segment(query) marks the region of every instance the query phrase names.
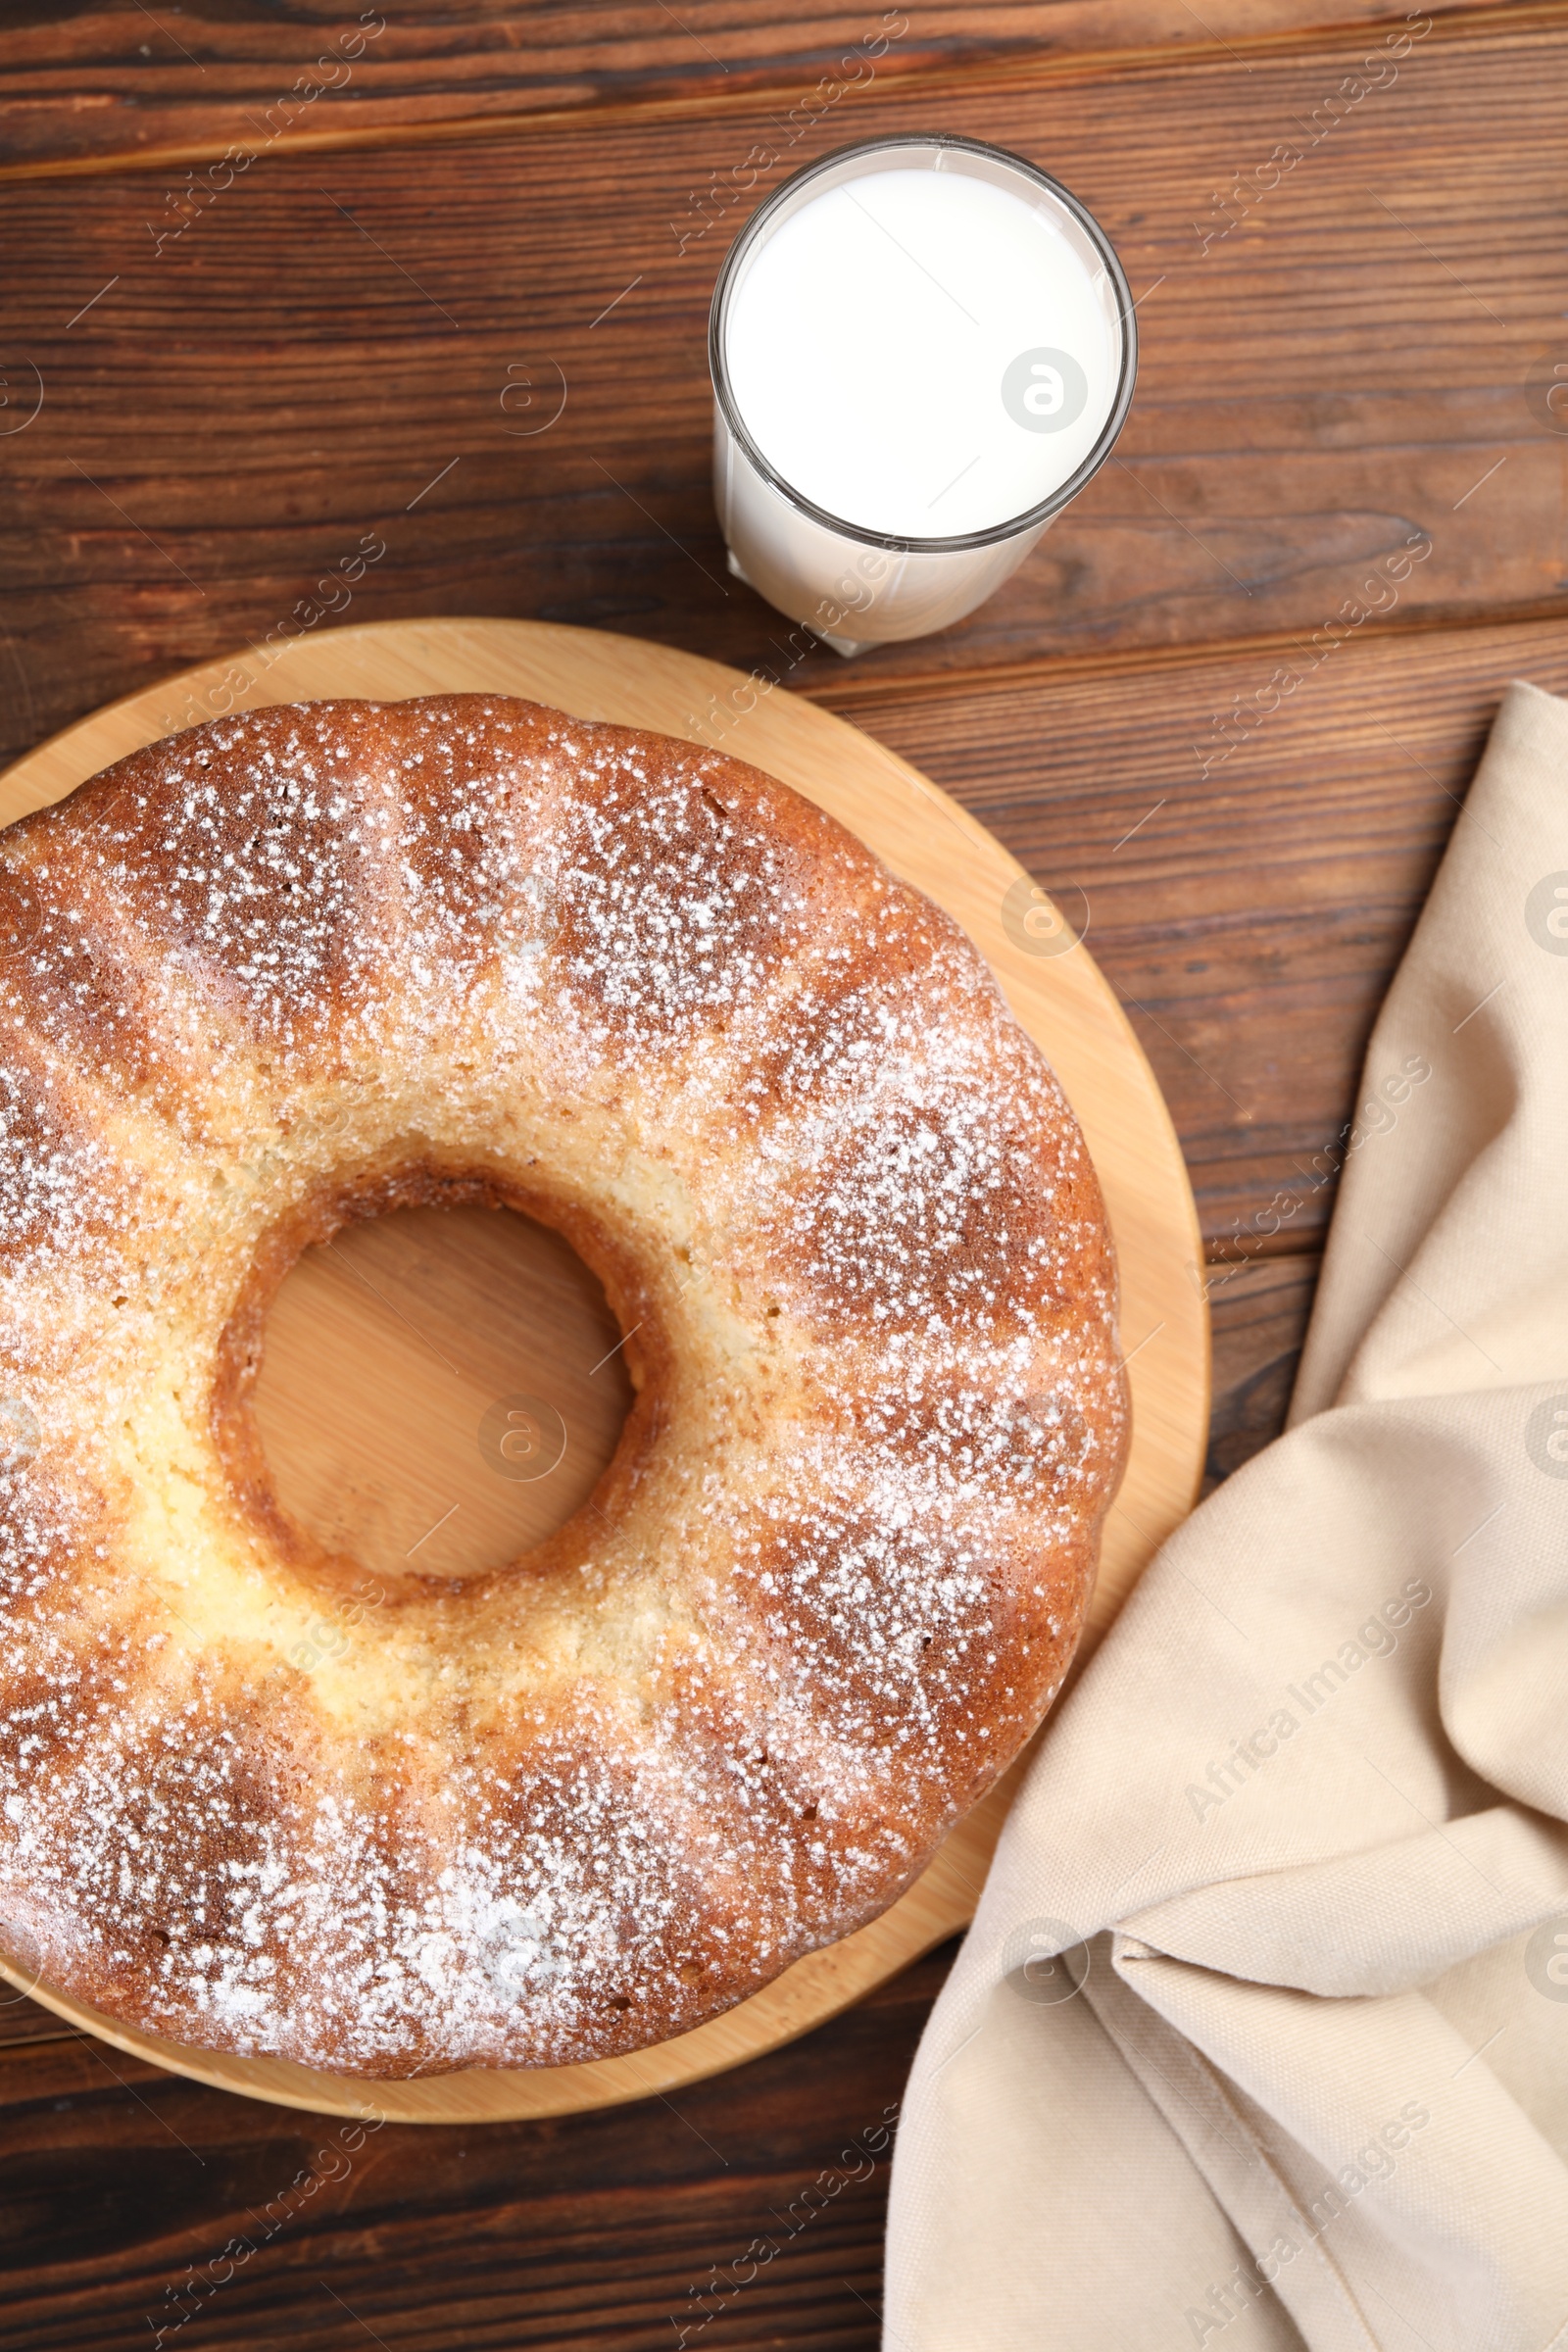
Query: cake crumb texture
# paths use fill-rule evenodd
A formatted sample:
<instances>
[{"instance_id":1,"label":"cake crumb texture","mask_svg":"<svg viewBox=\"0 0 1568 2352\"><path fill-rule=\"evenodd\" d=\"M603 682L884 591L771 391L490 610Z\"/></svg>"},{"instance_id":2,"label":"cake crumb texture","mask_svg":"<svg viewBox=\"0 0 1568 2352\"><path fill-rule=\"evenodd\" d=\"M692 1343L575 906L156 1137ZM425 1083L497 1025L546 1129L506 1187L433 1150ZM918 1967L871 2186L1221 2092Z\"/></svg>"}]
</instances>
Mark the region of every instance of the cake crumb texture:
<instances>
[{"instance_id":1,"label":"cake crumb texture","mask_svg":"<svg viewBox=\"0 0 1568 2352\"><path fill-rule=\"evenodd\" d=\"M172 2040L370 2077L594 2060L684 2033L888 1906L1033 1732L1071 1659L1127 1438L1111 1250L1095 1171L1058 1086L961 931L804 797L719 754L494 696L269 708L162 741L0 836L0 1911L60 1989ZM358 1215L477 1200L557 1226L604 1280L637 1396L614 1458L589 1504L534 1552L460 1584L408 1576L370 1607L346 1608L362 1578L280 1513L249 1410L268 1302L298 1252ZM336 1607L349 1631L329 1657L304 1634Z\"/></svg>"}]
</instances>

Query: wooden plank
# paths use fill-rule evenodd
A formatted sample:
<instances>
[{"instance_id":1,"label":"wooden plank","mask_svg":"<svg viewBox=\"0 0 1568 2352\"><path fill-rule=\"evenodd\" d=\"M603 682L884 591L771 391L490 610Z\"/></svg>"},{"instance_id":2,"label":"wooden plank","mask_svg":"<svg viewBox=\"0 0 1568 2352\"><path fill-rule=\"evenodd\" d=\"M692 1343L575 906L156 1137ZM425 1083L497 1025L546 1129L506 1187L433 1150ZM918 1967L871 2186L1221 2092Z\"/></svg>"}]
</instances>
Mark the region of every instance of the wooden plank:
<instances>
[{"instance_id":1,"label":"wooden plank","mask_svg":"<svg viewBox=\"0 0 1568 2352\"><path fill-rule=\"evenodd\" d=\"M128 2053L108 2049L91 2035L62 2029L55 2020L55 2032L0 2046L0 2137L17 2128L17 2119L6 2112L54 2099L76 2097L96 2099L142 2085L166 2085L171 2078L155 2065Z\"/></svg>"},{"instance_id":2,"label":"wooden plank","mask_svg":"<svg viewBox=\"0 0 1568 2352\"><path fill-rule=\"evenodd\" d=\"M561 127L486 147L339 156L267 160L156 255L159 185L136 173L0 188L0 227L11 263L6 468L4 752L14 753L112 695L282 627L468 609L611 625L817 683L846 673L828 652L794 661L777 615L726 575L710 495L705 317L716 266L750 194L679 252L710 175L771 137L771 177L843 137L924 123L893 86L856 99L793 150L765 118L628 123L614 137ZM855 675L921 678L1070 654L1326 629L1351 599L1382 599L1396 625L1567 609L1568 436L1525 377L1564 343L1558 224L1568 185L1568 36L1498 21L1499 31L1434 32L1312 148L1300 126L1329 104L1354 52L1328 42L1319 53L1086 74L1071 86L965 91L945 108L946 122L1044 158L1107 219L1141 293L1141 385L1120 453L991 605L947 635L868 655ZM1204 253L1211 195L1293 137L1304 160ZM1431 542L1400 583L1388 568Z\"/></svg>"},{"instance_id":3,"label":"wooden plank","mask_svg":"<svg viewBox=\"0 0 1568 2352\"><path fill-rule=\"evenodd\" d=\"M1321 1256L1316 1251L1254 1259L1250 1262L1212 1270L1209 1297L1214 1351L1214 1393L1204 1492L1208 1492L1248 1462L1282 1431L1314 1296Z\"/></svg>"},{"instance_id":4,"label":"wooden plank","mask_svg":"<svg viewBox=\"0 0 1568 2352\"><path fill-rule=\"evenodd\" d=\"M786 112L839 78L924 76L1002 62L1033 69L1076 55L1171 47L1213 51L1290 38L1322 24L1383 27L1405 19L1404 0L1210 0L1201 19L1178 0L995 0L975 8L914 0L906 8L802 4L781 13L767 0L692 0L678 15L651 0L590 11L564 0L524 7L482 0L456 21L449 9L427 4L386 12L330 6L304 23L250 1L168 7L155 15L127 0L101 0L101 5L10 27L0 78L0 160L14 167L94 169L110 158L166 159L390 137L436 125L479 127L564 109L729 100L743 91L774 91ZM1446 14L1459 0L1432 0L1433 13Z\"/></svg>"},{"instance_id":5,"label":"wooden plank","mask_svg":"<svg viewBox=\"0 0 1568 2352\"><path fill-rule=\"evenodd\" d=\"M1317 663L1296 645L1232 649L1176 661L1107 662L909 694L858 682L844 699L859 724L911 759L975 811L1081 924L1093 951L1138 1029L1177 1122L1211 1257L1220 1267L1321 1245L1333 1209L1340 1144L1353 1111L1367 1034L1451 830L1502 690L1514 675L1568 693L1568 626L1555 622L1410 634L1371 621ZM1216 714L1239 742L1216 760ZM1298 681L1281 694L1280 671Z\"/></svg>"},{"instance_id":6,"label":"wooden plank","mask_svg":"<svg viewBox=\"0 0 1568 2352\"><path fill-rule=\"evenodd\" d=\"M691 2343L872 2348L892 2129L916 2041L953 1952L948 1946L802 2042L678 2099L543 2122L417 2131L391 2126L345 2150L333 2126L173 2081L106 2091L65 2083L49 2051L19 2051L0 2066L31 2099L0 2113L8 2352L108 2352L190 2313L174 2342L331 2352L368 2340L429 2352L570 2346L573 2352L648 2352L708 2313L711 2325ZM237 2237L255 2249L225 2275L222 2249Z\"/></svg>"},{"instance_id":7,"label":"wooden plank","mask_svg":"<svg viewBox=\"0 0 1568 2352\"><path fill-rule=\"evenodd\" d=\"M1153 498L1105 475L1001 601L951 638L844 668L821 656L792 673L956 785L1035 867L1096 891L1094 950L1128 994L1182 1128L1215 1255L1242 1267L1212 1298L1219 1370L1212 1461L1228 1467L1275 1413L1331 1192L1309 1171L1349 1111L1363 1039L1510 667L1563 688L1560 629L1397 636L1402 627L1560 610L1568 460L1525 376L1561 357L1561 298L1542 252L1562 210L1560 50L1513 13L1436 33L1244 216L1235 184L1334 89L1348 45L1266 58L1201 0L1250 71L1200 55L1120 75L1065 62L1058 90L940 95L942 120L1036 153L1105 213L1144 299L1145 376L1125 455ZM388 553L355 585L350 619L476 608L602 622L751 662L768 658L769 616L723 583L707 497L701 314L740 198L671 266L668 221L748 153L723 142L750 119L709 94L689 126L619 123L610 145L543 129L475 154L334 161L326 184L461 321L424 313L390 260L379 282L329 254L298 162L269 157L150 267L129 257L180 175L4 196L12 284L6 423L21 414L29 349L48 377L41 417L0 445L11 499L4 563L8 756L107 698L277 622L385 516ZM184 2335L199 2344L363 2346L365 2324L329 2303L324 2276L388 2344L651 2347L694 2282L708 2280L903 2082L921 2020L857 2040L894 1987L800 2045L680 2101L475 2134L385 2132L335 2215L325 2194ZM296 2119L172 2082L53 2095L46 2079L0 2122L10 2341L37 2350L139 2338L168 2286L216 2249L236 2197L265 2206L309 2146ZM832 2209L749 2286L708 2341L874 2345L881 2176ZM1428 530L1435 548L1389 619L1369 621L1225 763L1200 768L1238 694L1254 717L1286 633L1325 623L1398 524ZM91 39L68 132L51 94L13 151L92 160L163 105L183 141L194 104L92 80ZM506 367L535 368L542 348L569 370L567 414L538 442L504 440ZM768 174L888 122L901 41L874 90L846 99ZM202 595L71 471L74 455L193 578ZM1201 251L1201 204L1230 189L1238 225ZM1205 601L1206 543L1246 580ZM1273 1236L1260 1223L1281 1187L1299 1206ZM1152 832L1158 850L1129 889L1126 861ZM113 309L62 323L115 277ZM1006 759L991 763L993 711L1011 727ZM1373 750L1379 722L1422 762ZM192 16L155 15L196 47ZM1256 631L1253 649L1190 652ZM457 472L404 511L454 454Z\"/></svg>"},{"instance_id":8,"label":"wooden plank","mask_svg":"<svg viewBox=\"0 0 1568 2352\"><path fill-rule=\"evenodd\" d=\"M74 2031L31 1999L8 1986L0 1999L0 2047L21 2043L68 2037Z\"/></svg>"}]
</instances>

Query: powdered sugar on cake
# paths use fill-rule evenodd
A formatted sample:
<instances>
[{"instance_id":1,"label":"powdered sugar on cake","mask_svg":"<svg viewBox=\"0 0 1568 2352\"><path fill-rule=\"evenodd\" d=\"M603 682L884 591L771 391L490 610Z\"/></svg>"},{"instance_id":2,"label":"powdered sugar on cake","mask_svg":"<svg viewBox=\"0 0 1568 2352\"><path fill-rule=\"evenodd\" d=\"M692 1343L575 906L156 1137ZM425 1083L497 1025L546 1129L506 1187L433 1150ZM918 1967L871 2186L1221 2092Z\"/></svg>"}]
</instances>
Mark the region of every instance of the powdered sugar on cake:
<instances>
[{"instance_id":1,"label":"powdered sugar on cake","mask_svg":"<svg viewBox=\"0 0 1568 2352\"><path fill-rule=\"evenodd\" d=\"M1056 1085L959 932L806 801L719 756L491 697L313 706L217 722L136 755L62 807L0 837L0 1907L60 1985L169 2037L370 2075L591 2059L685 2031L891 1902L1033 1729L1069 1662L1126 1437L1109 1249L1093 1169ZM345 1570L277 1517L246 1404L267 1300L293 1253L353 1211L477 1198L556 1222L601 1274L621 1323L639 1400L595 1502L531 1556L457 1588L409 1577L317 1671L289 1662L299 1624L340 1600Z\"/></svg>"}]
</instances>

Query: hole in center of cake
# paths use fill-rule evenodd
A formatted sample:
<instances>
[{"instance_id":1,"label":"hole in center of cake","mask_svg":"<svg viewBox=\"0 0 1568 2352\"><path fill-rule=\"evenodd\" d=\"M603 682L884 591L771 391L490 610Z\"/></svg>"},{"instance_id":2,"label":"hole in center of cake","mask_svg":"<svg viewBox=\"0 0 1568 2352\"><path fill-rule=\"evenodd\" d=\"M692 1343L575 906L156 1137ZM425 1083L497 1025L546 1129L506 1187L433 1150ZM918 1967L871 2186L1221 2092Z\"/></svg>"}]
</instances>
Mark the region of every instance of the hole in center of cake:
<instances>
[{"instance_id":1,"label":"hole in center of cake","mask_svg":"<svg viewBox=\"0 0 1568 2352\"><path fill-rule=\"evenodd\" d=\"M333 1553L347 1555L377 1578L470 1576L506 1563L551 1535L584 1503L611 1459L632 1400L618 1326L597 1278L560 1235L513 1210L411 1208L342 1228L329 1244L309 1248L282 1284L268 1317L265 1353L252 1404L277 1501L289 1518Z\"/></svg>"}]
</instances>

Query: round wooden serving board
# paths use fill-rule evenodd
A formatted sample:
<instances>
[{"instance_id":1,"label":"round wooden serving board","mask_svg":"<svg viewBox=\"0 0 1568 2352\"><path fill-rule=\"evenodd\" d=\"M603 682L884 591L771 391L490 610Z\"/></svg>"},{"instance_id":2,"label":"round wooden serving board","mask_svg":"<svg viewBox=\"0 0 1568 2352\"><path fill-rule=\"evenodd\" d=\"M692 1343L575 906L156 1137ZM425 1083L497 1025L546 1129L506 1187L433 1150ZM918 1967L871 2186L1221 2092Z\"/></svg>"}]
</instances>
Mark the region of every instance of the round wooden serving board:
<instances>
[{"instance_id":1,"label":"round wooden serving board","mask_svg":"<svg viewBox=\"0 0 1568 2352\"><path fill-rule=\"evenodd\" d=\"M1150 1556L1196 1500L1208 1418L1208 1341L1196 1212L1179 1147L1156 1082L1112 992L1081 944L1067 945L1047 901L982 825L889 750L815 706L686 653L610 634L525 622L478 619L398 622L306 634L269 657L253 652L195 669L94 713L0 777L0 825L58 799L131 750L208 718L263 705L331 697L406 698L434 692L484 691L532 698L578 714L717 745L792 785L840 818L891 867L953 914L989 958L1021 1021L1051 1059L1084 1128L1106 1198L1120 1262L1122 1342L1133 1394L1133 1449L1122 1491L1108 1517L1085 1652L1105 1627ZM953 1834L920 1882L868 1928L799 1962L762 1992L686 2035L626 2057L560 2069L468 2072L397 2083L363 2081L173 2045L112 2021L37 1982L19 1960L0 1959L0 1972L56 2013L122 2050L217 2087L305 2109L403 2122L451 2123L545 2116L661 2093L744 2062L815 2027L965 1923L971 1915L1021 1765ZM369 1226L362 1240L383 1256L296 1271L275 1306L268 1352L289 1355L289 1395L258 1405L280 1494L303 1512L335 1493L349 1521L362 1514L367 1542L402 1546L385 1480L353 1481L319 1431L342 1421L346 1359L403 1338L400 1378L445 1381L452 1348L476 1332L475 1300L558 1323L559 1353L599 1341L590 1300L570 1296L571 1272L544 1260L510 1294L496 1252L496 1220L476 1211L426 1215L418 1240ZM529 1539L526 1511L514 1527L480 1530L487 1543ZM481 1396L505 1384L499 1357L476 1376ZM388 1315L380 1337L353 1315ZM461 1427L472 1484L472 1419ZM432 1387L428 1426L438 1429L441 1402ZM567 1384L589 1371L583 1360L561 1371ZM525 1485L508 1491L522 1508L535 1492Z\"/></svg>"}]
</instances>

